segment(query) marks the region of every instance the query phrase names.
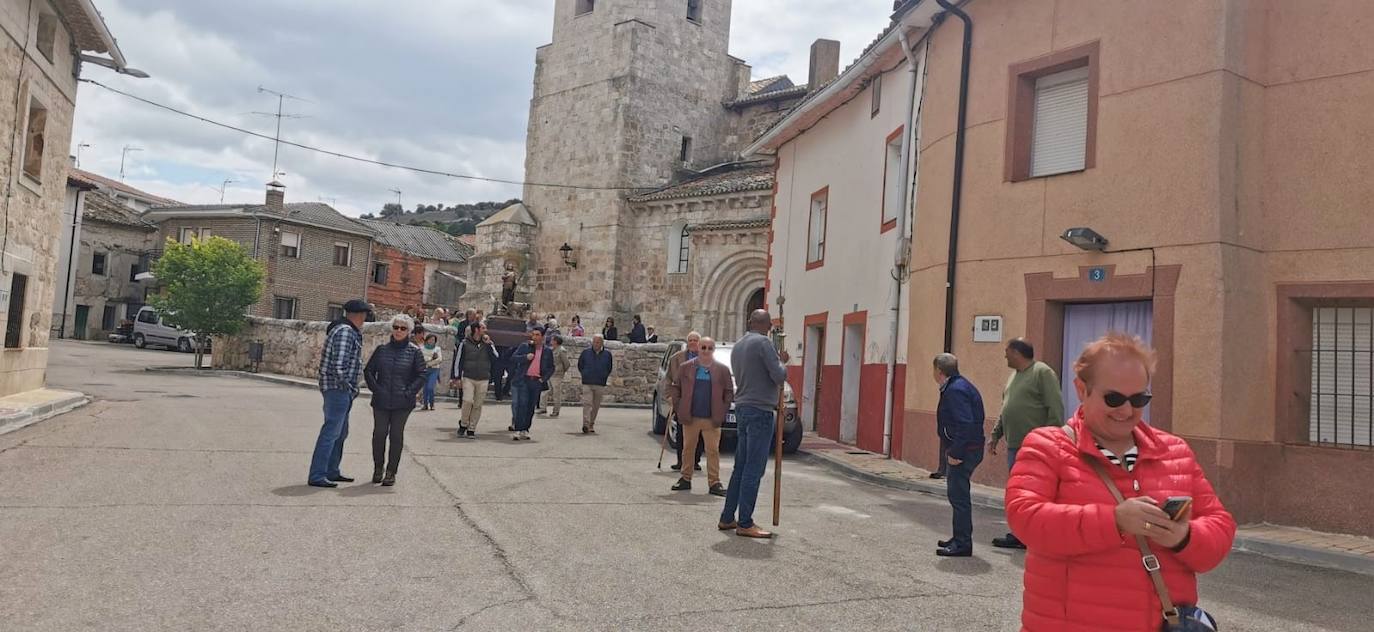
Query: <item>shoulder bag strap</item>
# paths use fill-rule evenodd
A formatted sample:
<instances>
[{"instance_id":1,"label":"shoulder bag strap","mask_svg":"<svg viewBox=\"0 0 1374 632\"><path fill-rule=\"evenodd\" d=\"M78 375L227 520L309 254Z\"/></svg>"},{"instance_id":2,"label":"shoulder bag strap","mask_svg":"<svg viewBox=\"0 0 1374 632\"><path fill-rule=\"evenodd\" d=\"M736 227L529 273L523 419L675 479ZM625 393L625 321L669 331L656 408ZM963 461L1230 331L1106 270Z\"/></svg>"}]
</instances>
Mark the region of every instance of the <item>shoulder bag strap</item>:
<instances>
[{"instance_id":1,"label":"shoulder bag strap","mask_svg":"<svg viewBox=\"0 0 1374 632\"><path fill-rule=\"evenodd\" d=\"M1137 535L1134 537L1141 555L1142 562L1150 577L1161 603L1164 618L1172 627L1180 624L1180 616L1171 598L1160 570L1159 560L1153 553L1144 537ZM1100 461L1084 455L1080 455L1094 470L1106 486L1118 504L1123 504L1126 500ZM1077 438L1074 429L1066 425L1062 427L1070 439L1077 445Z\"/></svg>"}]
</instances>

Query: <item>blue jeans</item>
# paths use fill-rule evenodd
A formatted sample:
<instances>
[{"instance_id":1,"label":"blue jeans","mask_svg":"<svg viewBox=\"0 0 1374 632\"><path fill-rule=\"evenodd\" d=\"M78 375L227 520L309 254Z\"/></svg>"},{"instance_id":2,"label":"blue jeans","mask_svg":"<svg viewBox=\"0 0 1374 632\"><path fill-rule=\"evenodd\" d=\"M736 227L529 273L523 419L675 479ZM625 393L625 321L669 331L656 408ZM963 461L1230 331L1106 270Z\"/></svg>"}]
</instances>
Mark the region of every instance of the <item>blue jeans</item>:
<instances>
[{"instance_id":1,"label":"blue jeans","mask_svg":"<svg viewBox=\"0 0 1374 632\"><path fill-rule=\"evenodd\" d=\"M514 426L517 431L527 431L531 429L536 407L538 406L539 398L542 391L542 382L536 379L526 379L513 385L512 392L514 405Z\"/></svg>"},{"instance_id":2,"label":"blue jeans","mask_svg":"<svg viewBox=\"0 0 1374 632\"><path fill-rule=\"evenodd\" d=\"M765 472L770 449L775 436L774 414L772 410L737 405L735 412L737 423L737 439L734 464L728 487L725 503L720 522L727 523L734 521L738 509L738 525L741 529L754 527L753 515L762 477Z\"/></svg>"},{"instance_id":3,"label":"blue jeans","mask_svg":"<svg viewBox=\"0 0 1374 632\"><path fill-rule=\"evenodd\" d=\"M1015 462L1017 453L1019 449L1012 449L1008 447L1007 452L1007 461L1009 471L1013 467Z\"/></svg>"},{"instance_id":4,"label":"blue jeans","mask_svg":"<svg viewBox=\"0 0 1374 632\"><path fill-rule=\"evenodd\" d=\"M424 405L433 407L435 401L435 391L440 378L440 368L432 368L427 371L425 387L424 388L422 401Z\"/></svg>"},{"instance_id":5,"label":"blue jeans","mask_svg":"<svg viewBox=\"0 0 1374 632\"><path fill-rule=\"evenodd\" d=\"M340 466L344 444L347 437L349 416L355 397L354 393L348 390L330 390L322 392L324 420L312 456L308 479L309 482L322 482L341 475Z\"/></svg>"},{"instance_id":6,"label":"blue jeans","mask_svg":"<svg viewBox=\"0 0 1374 632\"><path fill-rule=\"evenodd\" d=\"M971 503L971 477L983 458L982 446L966 451L963 461L959 465L947 464L947 496L953 511L953 549L971 549L973 529Z\"/></svg>"}]
</instances>

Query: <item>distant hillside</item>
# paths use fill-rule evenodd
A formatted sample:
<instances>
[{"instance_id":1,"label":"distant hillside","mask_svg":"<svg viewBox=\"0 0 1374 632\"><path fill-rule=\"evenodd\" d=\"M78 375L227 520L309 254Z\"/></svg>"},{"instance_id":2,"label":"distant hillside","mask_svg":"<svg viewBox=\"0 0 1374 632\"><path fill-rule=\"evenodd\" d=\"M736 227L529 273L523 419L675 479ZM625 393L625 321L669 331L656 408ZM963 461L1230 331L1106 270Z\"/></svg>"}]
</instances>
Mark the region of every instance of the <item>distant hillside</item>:
<instances>
[{"instance_id":1,"label":"distant hillside","mask_svg":"<svg viewBox=\"0 0 1374 632\"><path fill-rule=\"evenodd\" d=\"M397 204L386 204L378 214L369 213L362 215L363 219L385 218L400 223L432 227L452 235L468 235L475 234L476 225L501 210L522 200L512 199L504 202L481 202L473 204L461 204L449 206L417 204L414 211L407 211Z\"/></svg>"}]
</instances>

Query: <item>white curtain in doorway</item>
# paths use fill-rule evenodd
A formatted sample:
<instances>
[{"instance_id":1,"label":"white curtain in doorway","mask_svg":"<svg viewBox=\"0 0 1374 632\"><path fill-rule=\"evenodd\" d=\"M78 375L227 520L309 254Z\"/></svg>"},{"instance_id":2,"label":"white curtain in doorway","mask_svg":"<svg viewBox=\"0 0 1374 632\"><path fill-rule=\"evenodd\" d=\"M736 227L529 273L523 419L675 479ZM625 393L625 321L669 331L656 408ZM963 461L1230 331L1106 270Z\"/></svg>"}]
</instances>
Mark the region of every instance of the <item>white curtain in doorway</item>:
<instances>
[{"instance_id":1,"label":"white curtain in doorway","mask_svg":"<svg viewBox=\"0 0 1374 632\"><path fill-rule=\"evenodd\" d=\"M1147 301L1133 302L1066 305L1064 313L1063 366L1059 368L1066 415L1072 416L1080 404L1074 384L1073 365L1086 345L1112 331L1125 333L1139 337L1147 344L1152 344L1152 301ZM1145 411L1145 419L1149 419L1149 407Z\"/></svg>"}]
</instances>

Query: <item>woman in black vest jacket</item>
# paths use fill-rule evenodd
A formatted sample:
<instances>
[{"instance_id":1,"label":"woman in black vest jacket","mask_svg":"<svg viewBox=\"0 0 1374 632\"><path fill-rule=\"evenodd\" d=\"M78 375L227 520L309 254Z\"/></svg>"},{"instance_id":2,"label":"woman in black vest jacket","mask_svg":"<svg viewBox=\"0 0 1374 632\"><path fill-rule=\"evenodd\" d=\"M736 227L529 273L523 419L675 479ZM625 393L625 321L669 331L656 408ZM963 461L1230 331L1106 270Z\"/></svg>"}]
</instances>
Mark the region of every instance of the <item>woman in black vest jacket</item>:
<instances>
[{"instance_id":1,"label":"woman in black vest jacket","mask_svg":"<svg viewBox=\"0 0 1374 632\"><path fill-rule=\"evenodd\" d=\"M371 403L374 414L373 450L374 470L372 482L388 486L394 485L402 449L404 428L408 417L416 406L416 396L425 383L426 366L421 350L410 342L409 337L414 325L413 318L400 313L392 319L391 341L376 348L364 369L363 374L372 396ZM388 437L390 441L389 452L387 444Z\"/></svg>"}]
</instances>

